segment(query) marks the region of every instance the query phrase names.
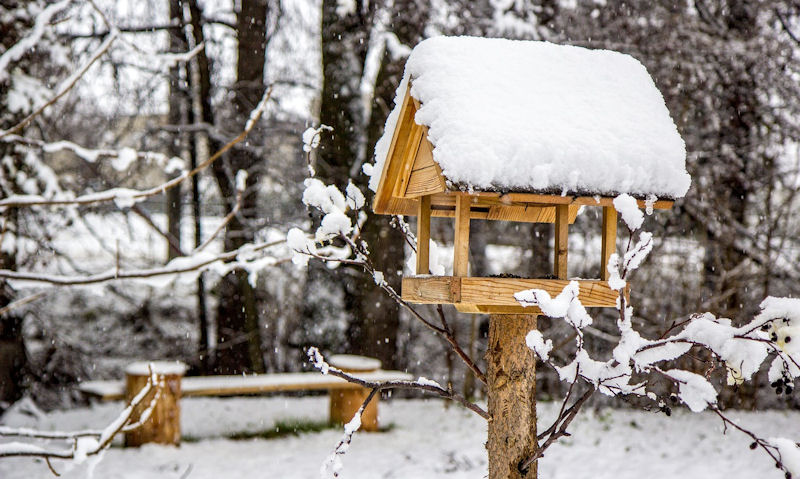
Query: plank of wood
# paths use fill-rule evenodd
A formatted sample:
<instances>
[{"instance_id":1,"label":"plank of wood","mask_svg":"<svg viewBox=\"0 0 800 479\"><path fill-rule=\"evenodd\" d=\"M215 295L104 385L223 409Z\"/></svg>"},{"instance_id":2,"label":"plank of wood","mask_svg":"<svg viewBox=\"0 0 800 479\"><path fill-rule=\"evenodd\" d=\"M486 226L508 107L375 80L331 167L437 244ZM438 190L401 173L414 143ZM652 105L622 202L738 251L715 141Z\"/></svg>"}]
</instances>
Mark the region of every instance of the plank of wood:
<instances>
[{"instance_id":1,"label":"plank of wood","mask_svg":"<svg viewBox=\"0 0 800 479\"><path fill-rule=\"evenodd\" d=\"M613 206L614 197L602 196L571 196L551 195L531 193L506 193L500 197L513 202L519 202L535 204L566 204L584 206ZM669 209L674 205L674 200L656 200L653 205L653 209ZM637 203L640 208L646 208L646 200L638 199ZM495 192L482 192L478 194L485 195L483 194L494 196Z\"/></svg>"},{"instance_id":2,"label":"plank of wood","mask_svg":"<svg viewBox=\"0 0 800 479\"><path fill-rule=\"evenodd\" d=\"M600 278L607 281L609 278L607 267L609 259L616 250L617 222L617 210L612 206L603 206L602 227L602 241Z\"/></svg>"},{"instance_id":3,"label":"plank of wood","mask_svg":"<svg viewBox=\"0 0 800 479\"><path fill-rule=\"evenodd\" d=\"M423 140L425 131L425 127L416 123L412 118L411 130L406 145L403 149L398 151L400 164L392 195L396 197L403 197L406 191L414 163Z\"/></svg>"},{"instance_id":4,"label":"plank of wood","mask_svg":"<svg viewBox=\"0 0 800 479\"><path fill-rule=\"evenodd\" d=\"M407 145L412 125L416 124L413 119L416 112L416 108L411 100L409 84L404 97L399 116L392 138L377 190L373 202L373 211L379 214L398 214L392 202L392 196L399 173L402 166L399 148L403 148Z\"/></svg>"},{"instance_id":5,"label":"plank of wood","mask_svg":"<svg viewBox=\"0 0 800 479\"><path fill-rule=\"evenodd\" d=\"M417 253L416 270L417 274L428 274L430 271L430 229L431 207L431 196L422 196L419 200L417 219Z\"/></svg>"},{"instance_id":6,"label":"plank of wood","mask_svg":"<svg viewBox=\"0 0 800 479\"><path fill-rule=\"evenodd\" d=\"M431 166L426 168L412 171L408 181L408 186L405 192L405 197L411 198L438 193L445 191L446 187L437 166Z\"/></svg>"},{"instance_id":7,"label":"plank of wood","mask_svg":"<svg viewBox=\"0 0 800 479\"><path fill-rule=\"evenodd\" d=\"M541 315L541 310L537 307L509 306L503 305L481 305L461 303L457 303L453 305L459 312L471 314L522 314Z\"/></svg>"},{"instance_id":8,"label":"plank of wood","mask_svg":"<svg viewBox=\"0 0 800 479\"><path fill-rule=\"evenodd\" d=\"M564 279L553 280L547 279L476 277L430 276L418 276L416 277L404 277L402 281L402 298L409 302L423 304L464 304L464 309L473 310L467 312L492 312L491 307L521 307L514 297L514 293L530 289L541 289L546 291L552 296L558 295L571 281ZM618 296L617 292L609 288L606 280L578 280L579 286L579 297L585 307L614 307ZM534 314L533 309L527 308L522 311ZM501 314L504 310L498 309Z\"/></svg>"},{"instance_id":9,"label":"plank of wood","mask_svg":"<svg viewBox=\"0 0 800 479\"><path fill-rule=\"evenodd\" d=\"M568 272L567 266L568 256L568 237L569 215L569 205L556 205L554 251L554 275L560 279L566 279Z\"/></svg>"},{"instance_id":10,"label":"plank of wood","mask_svg":"<svg viewBox=\"0 0 800 479\"><path fill-rule=\"evenodd\" d=\"M404 196L409 197L414 197L444 192L447 188L442 171L438 164L433 160L433 147L428 138L427 134L428 128L423 126L423 135L419 145L408 181Z\"/></svg>"},{"instance_id":11,"label":"plank of wood","mask_svg":"<svg viewBox=\"0 0 800 479\"><path fill-rule=\"evenodd\" d=\"M454 251L453 272L454 276L468 276L469 262L469 244L470 222L470 212L471 204L469 195L465 194L461 194L456 199L454 238Z\"/></svg>"},{"instance_id":12,"label":"plank of wood","mask_svg":"<svg viewBox=\"0 0 800 479\"><path fill-rule=\"evenodd\" d=\"M200 376L184 377L181 382L182 396L231 396L289 391L297 391L359 388L359 386L340 378L315 372L286 373L251 375L209 376ZM79 390L89 395L96 396L103 400L120 400L125 398L125 381L115 381L89 381L79 384ZM379 370L371 373L354 373L353 376L369 381L414 380L411 374L395 371Z\"/></svg>"}]
</instances>

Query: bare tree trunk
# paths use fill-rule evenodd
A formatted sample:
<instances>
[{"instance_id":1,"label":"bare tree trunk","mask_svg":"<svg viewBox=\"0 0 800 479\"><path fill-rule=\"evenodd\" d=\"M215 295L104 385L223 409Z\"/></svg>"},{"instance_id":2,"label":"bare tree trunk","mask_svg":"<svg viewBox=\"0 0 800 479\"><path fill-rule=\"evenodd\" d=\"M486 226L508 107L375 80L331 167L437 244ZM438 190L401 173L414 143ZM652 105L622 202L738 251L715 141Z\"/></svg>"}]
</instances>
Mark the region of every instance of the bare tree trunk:
<instances>
[{"instance_id":1,"label":"bare tree trunk","mask_svg":"<svg viewBox=\"0 0 800 479\"><path fill-rule=\"evenodd\" d=\"M489 340L487 351L488 412L489 416L487 449L489 461L489 479L511 479L523 477L519 470L520 463L532 455L537 447L535 366L536 360L534 352L526 346L525 337L529 331L536 328L537 315L490 315ZM537 478L536 462L524 476L528 479Z\"/></svg>"},{"instance_id":2,"label":"bare tree trunk","mask_svg":"<svg viewBox=\"0 0 800 479\"><path fill-rule=\"evenodd\" d=\"M208 58L203 48L189 64L190 70L188 77L191 94L191 107L189 111L190 122L214 124L210 98L211 92L210 70ZM206 301L204 274L199 273L196 290L199 334L198 345L199 370L203 375L211 372L216 360L213 348L209 339L210 325ZM192 24L191 37L187 37L187 43L193 46L204 44L204 33L202 27L202 13L196 0L189 0L185 6L188 10L188 18L183 19ZM200 175L194 175L192 179L191 187L192 197L192 213L194 229L194 246L198 247L203 242L201 224L202 213L199 187ZM190 166L193 170L199 162L207 158L209 146L212 143L205 132L198 131L194 133L194 140L190 144Z\"/></svg>"},{"instance_id":3,"label":"bare tree trunk","mask_svg":"<svg viewBox=\"0 0 800 479\"><path fill-rule=\"evenodd\" d=\"M261 338L255 291L249 281L247 272L240 270L229 274L219 283L220 298L217 317L217 335L220 346L217 353L217 370L223 374L237 374L243 372L265 372L261 345ZM264 73L266 58L268 0L242 0L237 17L238 52L236 93L233 100L237 121L244 125L250 112L258 103L265 90ZM249 150L232 150L223 162L214 163L213 168L217 183L230 211L234 206L236 197L234 176L240 169L248 173L241 211L228 225L225 232L225 249L232 250L254 240L254 230L246 221L256 219L258 210L256 186L260 175L259 164L262 160Z\"/></svg>"},{"instance_id":4,"label":"bare tree trunk","mask_svg":"<svg viewBox=\"0 0 800 479\"><path fill-rule=\"evenodd\" d=\"M167 234L173 237L174 242L168 242L167 249L167 259L170 260L180 255L180 247L181 237L180 233L182 189L180 185L167 191L166 198ZM168 121L169 125L177 125L183 123L187 106L185 91L180 87L182 65L177 63L169 68ZM186 39L180 30L169 30L169 51L176 53L186 51ZM183 14L180 0L169 0L170 21L175 23L182 24ZM170 155L181 157L185 147L181 133L177 133L167 148Z\"/></svg>"}]
</instances>

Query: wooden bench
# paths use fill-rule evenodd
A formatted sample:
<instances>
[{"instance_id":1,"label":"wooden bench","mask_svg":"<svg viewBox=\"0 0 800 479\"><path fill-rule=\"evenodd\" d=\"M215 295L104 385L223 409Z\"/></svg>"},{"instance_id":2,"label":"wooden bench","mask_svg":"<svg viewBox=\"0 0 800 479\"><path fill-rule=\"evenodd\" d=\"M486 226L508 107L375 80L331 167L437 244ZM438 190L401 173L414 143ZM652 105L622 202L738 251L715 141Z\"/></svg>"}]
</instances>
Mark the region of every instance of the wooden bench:
<instances>
[{"instance_id":1,"label":"wooden bench","mask_svg":"<svg viewBox=\"0 0 800 479\"><path fill-rule=\"evenodd\" d=\"M331 423L343 424L350 421L369 393L367 389L337 377L314 372L244 375L183 377L183 369L181 363L157 362L139 362L126 367L126 380L87 381L80 384L78 389L83 393L101 400L129 400L145 383L149 374L147 365L154 364L156 374L165 381L158 404L148 420L140 429L125 434L125 446L137 446L149 442L176 444L180 443L179 402L180 397L253 395L267 393L297 391L328 390L330 399L329 416ZM398 371L388 371L380 369L381 363L376 359L350 355L333 355L327 360L331 365L367 381L414 380L412 375ZM362 416L362 431L378 431L378 396L375 396ZM148 398L142 404L150 404Z\"/></svg>"}]
</instances>

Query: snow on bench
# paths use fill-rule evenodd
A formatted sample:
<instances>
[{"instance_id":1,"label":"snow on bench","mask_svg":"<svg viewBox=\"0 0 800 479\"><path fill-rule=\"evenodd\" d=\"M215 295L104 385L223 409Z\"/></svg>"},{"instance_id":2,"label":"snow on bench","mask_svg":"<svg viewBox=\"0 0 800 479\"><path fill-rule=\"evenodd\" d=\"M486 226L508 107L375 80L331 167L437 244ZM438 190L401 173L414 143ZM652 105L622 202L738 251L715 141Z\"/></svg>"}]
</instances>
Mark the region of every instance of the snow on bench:
<instances>
[{"instance_id":1,"label":"snow on bench","mask_svg":"<svg viewBox=\"0 0 800 479\"><path fill-rule=\"evenodd\" d=\"M348 382L340 378L315 372L306 373L288 373L253 375L235 375L184 377L181 381L181 393L182 397L203 396L232 396L291 391L356 389L360 386ZM79 391L103 400L121 400L125 398L125 380L98 380L82 382L79 386ZM414 380L411 374L395 371L378 370L373 372L353 373L356 377L369 381Z\"/></svg>"}]
</instances>

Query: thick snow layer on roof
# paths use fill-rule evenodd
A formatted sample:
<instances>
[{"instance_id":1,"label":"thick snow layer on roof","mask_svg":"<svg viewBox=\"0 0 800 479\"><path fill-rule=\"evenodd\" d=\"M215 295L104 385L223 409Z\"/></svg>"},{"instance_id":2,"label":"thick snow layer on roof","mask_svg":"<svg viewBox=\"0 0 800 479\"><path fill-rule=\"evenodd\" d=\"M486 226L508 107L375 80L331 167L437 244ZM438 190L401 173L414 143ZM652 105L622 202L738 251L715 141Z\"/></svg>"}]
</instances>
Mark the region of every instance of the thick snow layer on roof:
<instances>
[{"instance_id":1,"label":"thick snow layer on roof","mask_svg":"<svg viewBox=\"0 0 800 479\"><path fill-rule=\"evenodd\" d=\"M433 155L448 180L460 187L480 190L547 191L555 193L656 195L677 198L685 195L691 180L685 169L685 146L653 81L643 65L629 55L605 50L591 50L542 42L466 37L435 37L422 42L414 48L407 62L404 77L397 91L396 104L387 121L385 133L376 146L376 162L370 188L376 190L399 114L400 105L410 79L412 96L421 102L415 122L429 127L429 139L434 146Z\"/></svg>"}]
</instances>

